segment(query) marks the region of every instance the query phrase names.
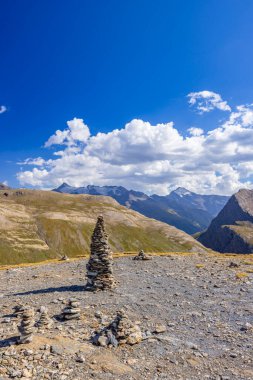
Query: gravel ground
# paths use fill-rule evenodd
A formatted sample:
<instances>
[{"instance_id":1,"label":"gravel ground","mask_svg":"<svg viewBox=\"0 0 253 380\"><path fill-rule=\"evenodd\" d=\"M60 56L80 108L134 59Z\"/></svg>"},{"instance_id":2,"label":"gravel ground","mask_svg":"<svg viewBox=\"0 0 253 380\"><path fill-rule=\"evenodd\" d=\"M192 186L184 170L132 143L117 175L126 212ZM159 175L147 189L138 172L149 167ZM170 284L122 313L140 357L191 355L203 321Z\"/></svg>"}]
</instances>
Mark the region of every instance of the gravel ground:
<instances>
[{"instance_id":1,"label":"gravel ground","mask_svg":"<svg viewBox=\"0 0 253 380\"><path fill-rule=\"evenodd\" d=\"M10 269L0 271L0 379L18 378L31 379L83 380L88 379L146 379L150 380L161 379L187 379L240 380L253 379L253 290L252 286L253 274L253 259L249 256L228 257L223 255L174 255L156 256L150 261L134 261L129 257L115 259L115 277L119 285L112 291L92 293L84 290L86 260L73 261L61 263ZM150 338L134 346L124 345L113 349L94 346L90 340L93 332L110 322L122 307L133 321L139 321L141 329L146 337L150 334ZM42 305L47 306L55 322L50 330L36 332L32 343L25 345L16 345L18 318L14 317L12 308L19 303L26 304L38 309ZM58 318L70 296L80 300L82 313L81 320L62 322ZM231 260L240 266L233 268L229 267Z\"/></svg>"}]
</instances>

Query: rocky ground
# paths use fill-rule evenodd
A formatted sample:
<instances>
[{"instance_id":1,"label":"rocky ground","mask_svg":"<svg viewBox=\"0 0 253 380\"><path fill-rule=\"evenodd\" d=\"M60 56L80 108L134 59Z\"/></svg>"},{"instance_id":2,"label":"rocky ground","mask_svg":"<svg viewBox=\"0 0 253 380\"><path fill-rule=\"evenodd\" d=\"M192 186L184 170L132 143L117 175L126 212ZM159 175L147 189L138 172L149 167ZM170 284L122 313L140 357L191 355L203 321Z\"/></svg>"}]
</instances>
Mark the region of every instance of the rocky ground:
<instances>
[{"instance_id":1,"label":"rocky ground","mask_svg":"<svg viewBox=\"0 0 253 380\"><path fill-rule=\"evenodd\" d=\"M62 263L0 270L0 378L79 380L92 379L146 379L150 380L161 379L181 380L202 379L224 380L233 379L240 380L253 379L253 290L252 286L253 274L253 256L240 256L232 257L202 254L156 256L150 261L133 261L131 256L115 259L115 277L119 284L114 290L92 293L84 290L86 260L72 261ZM90 340L93 333L110 322L122 307L133 321L139 321L145 339L140 343L132 346L124 345L114 348L95 347ZM19 317L13 317L13 307L19 303L27 304L37 309L43 305L48 307L50 316L54 319L53 327L47 331L36 331L32 344L15 345L18 334ZM76 297L81 303L81 320L60 321L58 317L70 297ZM230 267L231 260L235 265Z\"/></svg>"}]
</instances>

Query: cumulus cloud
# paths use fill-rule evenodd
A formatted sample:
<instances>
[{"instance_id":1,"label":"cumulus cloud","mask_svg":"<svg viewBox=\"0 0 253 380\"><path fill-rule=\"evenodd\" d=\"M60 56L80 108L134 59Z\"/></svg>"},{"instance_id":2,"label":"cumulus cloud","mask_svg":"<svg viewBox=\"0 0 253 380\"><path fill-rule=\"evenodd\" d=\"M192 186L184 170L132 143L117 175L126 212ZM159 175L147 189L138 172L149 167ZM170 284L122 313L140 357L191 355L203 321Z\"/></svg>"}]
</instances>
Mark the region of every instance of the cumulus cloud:
<instances>
[{"instance_id":1,"label":"cumulus cloud","mask_svg":"<svg viewBox=\"0 0 253 380\"><path fill-rule=\"evenodd\" d=\"M188 129L188 133L189 131L190 135L195 136L201 136L204 132L204 130L200 128L194 127L192 127Z\"/></svg>"},{"instance_id":2,"label":"cumulus cloud","mask_svg":"<svg viewBox=\"0 0 253 380\"><path fill-rule=\"evenodd\" d=\"M187 95L189 99L189 103L191 106L195 106L198 111L202 114L202 113L209 112L215 109L218 109L222 111L231 111L231 109L227 102L222 100L221 96L217 93L205 90L206 91L194 92L193 92Z\"/></svg>"},{"instance_id":3,"label":"cumulus cloud","mask_svg":"<svg viewBox=\"0 0 253 380\"><path fill-rule=\"evenodd\" d=\"M250 104L246 105L241 105L236 107L236 111L232 112L226 124L227 125L241 125L244 127L249 127L253 125L253 104Z\"/></svg>"},{"instance_id":4,"label":"cumulus cloud","mask_svg":"<svg viewBox=\"0 0 253 380\"><path fill-rule=\"evenodd\" d=\"M78 141L79 142L82 143L86 143L90 135L90 132L88 127L85 123L84 125L83 119L74 118L73 120L67 121L67 123L68 129L62 130L64 131L58 130L56 131L54 135L53 135L46 141L45 146L45 147L49 147L53 145L65 145L69 146L76 145Z\"/></svg>"},{"instance_id":5,"label":"cumulus cloud","mask_svg":"<svg viewBox=\"0 0 253 380\"><path fill-rule=\"evenodd\" d=\"M57 131L45 144L48 148L57 145L50 159L46 160L41 157L26 160L23 164L32 166L30 170L20 171L17 175L21 185L30 185L43 188L54 188L63 182L67 182L74 186L84 186L88 184L105 185L120 185L150 193L167 194L169 190L177 186L183 186L192 191L203 193L231 194L242 187L252 187L253 177L253 152L252 148L253 138L253 105L243 105L235 108L224 123L205 133L201 128L192 127L188 129L188 135L182 135L172 122L154 125L146 121L135 119L126 124L123 129L116 129L106 133L99 133L94 136L90 136L89 128L85 125L82 119L74 119L67 123L68 128L63 131Z\"/></svg>"},{"instance_id":6,"label":"cumulus cloud","mask_svg":"<svg viewBox=\"0 0 253 380\"><path fill-rule=\"evenodd\" d=\"M7 107L3 105L0 105L0 114L1 114L7 111Z\"/></svg>"}]
</instances>

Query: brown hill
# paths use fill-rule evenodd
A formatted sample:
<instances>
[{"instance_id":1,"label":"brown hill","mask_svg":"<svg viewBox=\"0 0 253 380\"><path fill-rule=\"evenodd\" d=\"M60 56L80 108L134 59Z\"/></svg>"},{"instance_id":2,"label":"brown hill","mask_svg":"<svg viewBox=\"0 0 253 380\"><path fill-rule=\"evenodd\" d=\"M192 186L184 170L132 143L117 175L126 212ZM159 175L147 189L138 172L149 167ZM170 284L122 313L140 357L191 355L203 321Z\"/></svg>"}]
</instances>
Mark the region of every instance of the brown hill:
<instances>
[{"instance_id":1,"label":"brown hill","mask_svg":"<svg viewBox=\"0 0 253 380\"><path fill-rule=\"evenodd\" d=\"M118 202L109 197L102 196L62 194L50 191L24 190L16 190L0 191L0 263L4 264L40 261L49 258L55 258L65 254L71 257L88 254L91 234L94 227L97 216L103 213L110 238L111 247L115 251L137 251L141 249L151 252L186 251L205 251L204 247L189 235L173 227L142 215L118 204Z\"/></svg>"}]
</instances>

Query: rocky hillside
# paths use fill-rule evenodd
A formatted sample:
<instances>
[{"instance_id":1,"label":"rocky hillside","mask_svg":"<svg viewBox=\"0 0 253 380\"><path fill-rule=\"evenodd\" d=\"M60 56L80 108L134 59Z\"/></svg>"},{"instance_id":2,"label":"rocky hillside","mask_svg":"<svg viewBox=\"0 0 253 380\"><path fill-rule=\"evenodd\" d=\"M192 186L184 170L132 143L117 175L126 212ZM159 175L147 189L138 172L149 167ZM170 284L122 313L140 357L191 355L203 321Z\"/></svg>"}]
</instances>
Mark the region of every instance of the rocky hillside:
<instances>
[{"instance_id":1,"label":"rocky hillside","mask_svg":"<svg viewBox=\"0 0 253 380\"><path fill-rule=\"evenodd\" d=\"M169 223L191 234L201 231L207 228L213 219L225 205L229 198L228 196L210 195L204 195L195 193L180 187L166 196L161 196L153 195L152 198L160 208L165 211L167 210L174 211L174 223Z\"/></svg>"},{"instance_id":2,"label":"rocky hillside","mask_svg":"<svg viewBox=\"0 0 253 380\"><path fill-rule=\"evenodd\" d=\"M226 205L219 214L212 222L207 231L200 235L198 240L207 247L223 253L227 252L236 253L253 253L253 190L242 189L239 192L232 196Z\"/></svg>"},{"instance_id":3,"label":"rocky hillside","mask_svg":"<svg viewBox=\"0 0 253 380\"><path fill-rule=\"evenodd\" d=\"M148 251L161 252L172 251L203 251L204 247L187 234L173 227L146 217L134 211L120 205L113 198L101 196L81 195L61 194L52 191L23 190L16 190L0 191L0 263L3 264L40 261L45 259L59 257L64 254L75 257L81 255L88 254L91 234L94 227L97 216L102 213L105 219L107 230L110 236L110 243L113 251L137 251L142 248Z\"/></svg>"},{"instance_id":4,"label":"rocky hillside","mask_svg":"<svg viewBox=\"0 0 253 380\"><path fill-rule=\"evenodd\" d=\"M165 196L152 195L150 196L144 193L132 190L128 190L121 186L89 186L76 188L71 186L64 182L63 184L53 191L64 193L75 194L81 194L102 195L109 196L117 200L120 204L139 212L146 216L153 218L174 226L190 234L202 231L208 227L212 220L224 206L229 198L225 196L211 195L200 195L183 188L179 188Z\"/></svg>"}]
</instances>

